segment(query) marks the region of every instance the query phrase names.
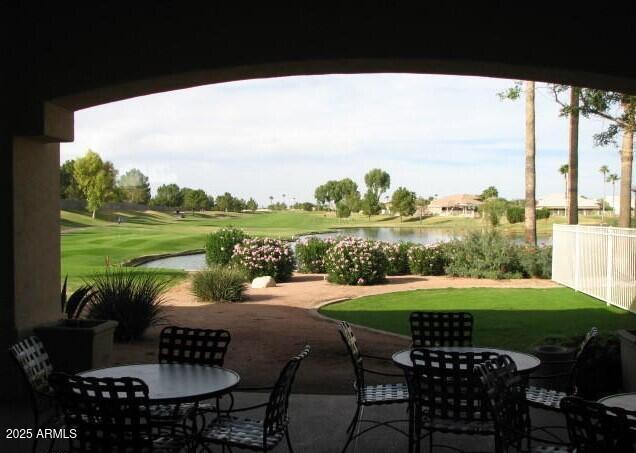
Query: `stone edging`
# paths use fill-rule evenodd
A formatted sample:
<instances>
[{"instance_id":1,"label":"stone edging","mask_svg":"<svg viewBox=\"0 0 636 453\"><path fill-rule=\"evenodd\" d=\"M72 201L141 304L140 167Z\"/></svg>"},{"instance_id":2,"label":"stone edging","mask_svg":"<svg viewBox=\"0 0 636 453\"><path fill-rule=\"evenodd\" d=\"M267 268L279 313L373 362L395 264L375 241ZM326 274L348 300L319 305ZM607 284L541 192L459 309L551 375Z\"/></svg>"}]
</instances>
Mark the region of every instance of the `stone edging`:
<instances>
[{"instance_id":1,"label":"stone edging","mask_svg":"<svg viewBox=\"0 0 636 453\"><path fill-rule=\"evenodd\" d=\"M347 297L324 301L313 307L308 311L311 316L333 323L341 321L324 315L319 312L319 309L326 306L350 300L353 300L364 297L369 297L367 296ZM395 333L353 323L348 323L357 329L361 329L373 333L386 335L400 339L411 341L411 337Z\"/></svg>"},{"instance_id":2,"label":"stone edging","mask_svg":"<svg viewBox=\"0 0 636 453\"><path fill-rule=\"evenodd\" d=\"M128 267L134 267L153 261L160 259L173 257L193 255L198 254L205 253L205 249L194 249L180 252L172 253L157 254L153 255L147 255L136 257L121 263L121 266Z\"/></svg>"}]
</instances>

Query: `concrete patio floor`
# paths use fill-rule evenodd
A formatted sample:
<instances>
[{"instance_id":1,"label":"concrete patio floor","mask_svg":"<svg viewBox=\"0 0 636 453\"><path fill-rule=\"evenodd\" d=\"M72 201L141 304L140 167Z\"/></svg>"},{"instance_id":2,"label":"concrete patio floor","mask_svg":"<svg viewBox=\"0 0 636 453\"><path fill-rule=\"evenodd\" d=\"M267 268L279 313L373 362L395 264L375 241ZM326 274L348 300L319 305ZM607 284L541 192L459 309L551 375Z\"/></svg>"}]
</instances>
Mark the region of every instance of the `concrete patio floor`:
<instances>
[{"instance_id":1,"label":"concrete patio floor","mask_svg":"<svg viewBox=\"0 0 636 453\"><path fill-rule=\"evenodd\" d=\"M319 395L297 394L292 396L290 403L290 434L295 452L320 453L340 452L346 440L346 428L355 409L355 397L351 395ZM30 441L6 440L6 429L11 427L18 428L28 427L32 421L26 404L16 405L1 404L0 409L0 425L2 429L2 437L0 441L0 453L20 453L30 451L31 446ZM407 452L407 438L393 431L381 427L361 437L355 449L353 443L347 451L364 453L387 452ZM468 452L478 451L485 452L493 451L492 438L468 436L455 436L435 434L435 443L449 445ZM372 418L380 420L395 419L406 419L406 405L401 406L370 408L365 411L365 418ZM564 420L561 416L543 411L533 411L532 416L534 426L563 426ZM236 408L266 401L267 394L236 392ZM53 451L61 453L68 451L67 445L57 441ZM48 441L39 444L37 452L48 452ZM254 418L262 416L262 412L255 411L243 413ZM286 452L287 448L284 442L273 451ZM444 452L452 450L440 447L434 451ZM407 426L404 422L400 427L406 431ZM423 451L427 451L426 444L423 444Z\"/></svg>"}]
</instances>

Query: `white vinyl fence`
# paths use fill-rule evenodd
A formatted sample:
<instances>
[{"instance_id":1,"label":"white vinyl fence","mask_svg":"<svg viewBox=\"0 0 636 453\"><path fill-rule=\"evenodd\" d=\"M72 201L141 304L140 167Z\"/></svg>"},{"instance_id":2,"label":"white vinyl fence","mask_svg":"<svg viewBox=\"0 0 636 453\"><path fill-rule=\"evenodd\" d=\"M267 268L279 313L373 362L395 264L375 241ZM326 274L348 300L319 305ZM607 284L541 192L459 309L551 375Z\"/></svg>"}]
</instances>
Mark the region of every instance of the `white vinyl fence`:
<instances>
[{"instance_id":1,"label":"white vinyl fence","mask_svg":"<svg viewBox=\"0 0 636 453\"><path fill-rule=\"evenodd\" d=\"M574 225L553 225L553 236L552 280L602 300L610 304L636 313L636 229Z\"/></svg>"}]
</instances>

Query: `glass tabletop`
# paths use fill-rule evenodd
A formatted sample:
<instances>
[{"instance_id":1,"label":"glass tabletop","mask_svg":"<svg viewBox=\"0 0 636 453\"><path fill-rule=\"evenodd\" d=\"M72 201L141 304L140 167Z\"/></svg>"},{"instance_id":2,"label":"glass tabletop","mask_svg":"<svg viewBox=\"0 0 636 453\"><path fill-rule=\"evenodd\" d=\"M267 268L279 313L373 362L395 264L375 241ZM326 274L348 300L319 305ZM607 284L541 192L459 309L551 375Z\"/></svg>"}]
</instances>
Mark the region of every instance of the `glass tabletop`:
<instances>
[{"instance_id":1,"label":"glass tabletop","mask_svg":"<svg viewBox=\"0 0 636 453\"><path fill-rule=\"evenodd\" d=\"M535 356L530 354L496 348L474 347L446 346L448 347L429 347L428 349L439 351L456 352L482 352L489 351L507 355L515 362L518 372L524 374L528 374L537 369L541 365L541 360ZM413 365L410 357L411 349L396 352L392 357L393 362L399 367L404 368L411 368Z\"/></svg>"},{"instance_id":2,"label":"glass tabletop","mask_svg":"<svg viewBox=\"0 0 636 453\"><path fill-rule=\"evenodd\" d=\"M606 406L611 407L618 407L627 410L632 411L636 411L636 391L631 393L625 393L613 395L599 399L598 402Z\"/></svg>"},{"instance_id":3,"label":"glass tabletop","mask_svg":"<svg viewBox=\"0 0 636 453\"><path fill-rule=\"evenodd\" d=\"M155 403L179 403L200 401L227 393L239 383L240 377L235 371L220 367L212 366L181 364L139 364L111 367L87 371L78 374L84 377L110 377L114 378L127 377L141 378L149 387L149 399Z\"/></svg>"}]
</instances>

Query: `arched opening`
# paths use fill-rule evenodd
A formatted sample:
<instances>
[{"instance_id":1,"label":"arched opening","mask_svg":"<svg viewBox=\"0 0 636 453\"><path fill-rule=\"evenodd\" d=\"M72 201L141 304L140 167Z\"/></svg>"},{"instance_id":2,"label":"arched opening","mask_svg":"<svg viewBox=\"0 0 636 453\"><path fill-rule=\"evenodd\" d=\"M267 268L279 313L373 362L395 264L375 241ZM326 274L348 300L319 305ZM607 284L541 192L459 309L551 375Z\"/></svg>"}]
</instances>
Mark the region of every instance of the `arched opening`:
<instances>
[{"instance_id":1,"label":"arched opening","mask_svg":"<svg viewBox=\"0 0 636 453\"><path fill-rule=\"evenodd\" d=\"M73 111L87 107L146 94L213 83L254 78L317 74L393 72L474 75L539 80L636 92L636 74L631 66L606 61L621 61L622 46L609 45L609 38L581 37L589 51L584 55L555 48L553 39L563 31L563 24L548 18L529 26L510 23L509 11L460 11L452 7L437 7L423 16L402 9L371 10L362 18L354 11L342 11L335 15L327 8L310 11L296 10L284 12L270 10L260 17L255 13L232 28L228 19L246 18L243 13L227 10L205 11L212 24L187 7L160 7L155 17L148 17L148 11L137 6L126 12L105 7L98 16L76 28L73 37L69 31L77 25L72 22L92 11L75 9L69 17L55 14L60 23L41 28L33 39L13 48L16 68L30 67L29 72L19 68L10 73L6 110L11 120L2 123L4 202L13 217L5 219L6 266L7 307L2 312L4 345L29 332L34 325L57 318L60 265L57 198L59 142L73 140ZM19 26L40 20L51 10L30 11L20 18ZM593 61L586 54L604 46L610 55L602 61ZM531 46L524 45L539 23L544 31ZM145 20L151 26L141 40L137 26ZM568 23L580 28L588 21L574 16ZM320 30L320 20L335 17L340 19ZM46 45L49 32L56 40L55 50ZM613 37L612 41L630 43L629 34L623 40ZM258 34L272 39L250 38ZM64 33L55 32L56 27L68 30Z\"/></svg>"}]
</instances>

